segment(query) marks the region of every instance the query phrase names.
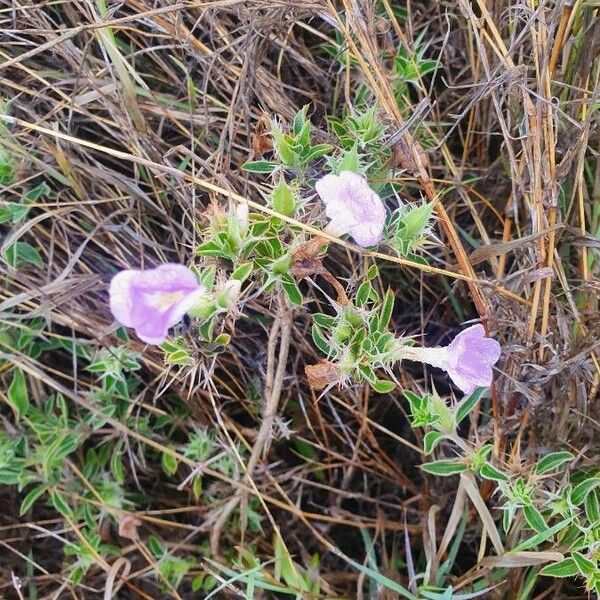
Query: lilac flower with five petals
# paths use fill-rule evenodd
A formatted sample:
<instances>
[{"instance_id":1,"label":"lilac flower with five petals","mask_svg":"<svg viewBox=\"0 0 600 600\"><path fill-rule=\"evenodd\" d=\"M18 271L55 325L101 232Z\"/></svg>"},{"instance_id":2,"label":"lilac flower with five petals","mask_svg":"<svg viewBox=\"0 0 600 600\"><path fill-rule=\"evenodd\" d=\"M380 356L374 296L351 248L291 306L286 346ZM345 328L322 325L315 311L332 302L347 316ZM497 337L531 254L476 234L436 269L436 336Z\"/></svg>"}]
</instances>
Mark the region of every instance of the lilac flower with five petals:
<instances>
[{"instance_id":1,"label":"lilac flower with five petals","mask_svg":"<svg viewBox=\"0 0 600 600\"><path fill-rule=\"evenodd\" d=\"M206 292L198 282L195 274L185 266L177 264L165 264L149 270L124 270L113 277L109 288L110 307L114 316L123 326L133 328L140 339L149 344L160 344L166 339L168 330L181 320L186 313L200 304Z\"/></svg>"},{"instance_id":2,"label":"lilac flower with five petals","mask_svg":"<svg viewBox=\"0 0 600 600\"><path fill-rule=\"evenodd\" d=\"M386 218L386 211L382 201L377 193L370 188L366 179L361 175L348 171L342 171L339 175L329 174L321 178L315 185L315 189L326 206L326 213L331 221L325 231L338 235L350 234L356 243L362 247L374 246L381 241Z\"/></svg>"},{"instance_id":3,"label":"lilac flower with five petals","mask_svg":"<svg viewBox=\"0 0 600 600\"><path fill-rule=\"evenodd\" d=\"M467 328L458 334L449 345L442 347L427 348L411 347L402 347L402 358L423 362L446 371L456 386L466 394L470 394L478 387L489 387L493 379L492 366L500 359L501 347L497 341L485 336L485 331L482 325L478 324Z\"/></svg>"}]
</instances>

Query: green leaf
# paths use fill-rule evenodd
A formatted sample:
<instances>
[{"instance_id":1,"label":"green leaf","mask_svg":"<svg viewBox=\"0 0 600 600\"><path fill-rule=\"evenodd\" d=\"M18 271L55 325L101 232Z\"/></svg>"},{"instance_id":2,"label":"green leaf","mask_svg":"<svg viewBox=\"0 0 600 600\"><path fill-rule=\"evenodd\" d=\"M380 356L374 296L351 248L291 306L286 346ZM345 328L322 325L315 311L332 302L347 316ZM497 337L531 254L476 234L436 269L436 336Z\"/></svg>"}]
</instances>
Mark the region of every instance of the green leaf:
<instances>
[{"instance_id":1,"label":"green leaf","mask_svg":"<svg viewBox=\"0 0 600 600\"><path fill-rule=\"evenodd\" d=\"M394 382L385 380L378 379L375 381L370 383L370 385L377 393L382 394L386 394L392 392L396 388L396 384Z\"/></svg>"},{"instance_id":2,"label":"green leaf","mask_svg":"<svg viewBox=\"0 0 600 600\"><path fill-rule=\"evenodd\" d=\"M6 223L8 222L17 223L25 218L29 210L29 207L23 204L15 203L10 202L0 207L0 224Z\"/></svg>"},{"instance_id":3,"label":"green leaf","mask_svg":"<svg viewBox=\"0 0 600 600\"><path fill-rule=\"evenodd\" d=\"M125 474L124 467L121 455L120 449L116 448L113 452L110 461L110 465L111 471L116 481L121 484L125 481Z\"/></svg>"},{"instance_id":4,"label":"green leaf","mask_svg":"<svg viewBox=\"0 0 600 600\"><path fill-rule=\"evenodd\" d=\"M197 592L201 589L206 575L203 573L200 574L195 576L192 582L191 586L192 592L196 593Z\"/></svg>"},{"instance_id":5,"label":"green leaf","mask_svg":"<svg viewBox=\"0 0 600 600\"><path fill-rule=\"evenodd\" d=\"M279 213L285 216L290 217L294 215L296 207L296 200L294 192L282 177L273 190L271 197L271 202L274 210Z\"/></svg>"},{"instance_id":6,"label":"green leaf","mask_svg":"<svg viewBox=\"0 0 600 600\"><path fill-rule=\"evenodd\" d=\"M200 335L203 340L207 341L212 339L216 321L213 317L204 322L200 325L199 330Z\"/></svg>"},{"instance_id":7,"label":"green leaf","mask_svg":"<svg viewBox=\"0 0 600 600\"><path fill-rule=\"evenodd\" d=\"M202 270L199 276L199 282L206 290L210 292L214 285L216 277L216 267L212 265Z\"/></svg>"},{"instance_id":8,"label":"green leaf","mask_svg":"<svg viewBox=\"0 0 600 600\"><path fill-rule=\"evenodd\" d=\"M291 267L291 255L287 254L282 255L277 258L271 263L270 268L271 272L275 275L287 275ZM296 282L289 276L281 278L287 282Z\"/></svg>"},{"instance_id":9,"label":"green leaf","mask_svg":"<svg viewBox=\"0 0 600 600\"><path fill-rule=\"evenodd\" d=\"M485 462L478 473L484 478L489 480L500 481L508 481L508 477L503 473L495 467L488 462Z\"/></svg>"},{"instance_id":10,"label":"green leaf","mask_svg":"<svg viewBox=\"0 0 600 600\"><path fill-rule=\"evenodd\" d=\"M576 576L579 572L577 564L573 558L569 557L560 561L548 565L542 568L539 575L563 578Z\"/></svg>"},{"instance_id":11,"label":"green leaf","mask_svg":"<svg viewBox=\"0 0 600 600\"><path fill-rule=\"evenodd\" d=\"M168 476L172 476L176 473L178 466L178 462L175 457L168 453L162 453L161 465L163 470Z\"/></svg>"},{"instance_id":12,"label":"green leaf","mask_svg":"<svg viewBox=\"0 0 600 600\"><path fill-rule=\"evenodd\" d=\"M403 394L406 400L408 401L411 408L411 412L416 412L421 409L425 399L420 396L409 390L404 390Z\"/></svg>"},{"instance_id":13,"label":"green leaf","mask_svg":"<svg viewBox=\"0 0 600 600\"><path fill-rule=\"evenodd\" d=\"M265 174L271 173L281 166L277 163L273 163L269 161L261 160L259 161L249 161L243 164L241 168L246 171Z\"/></svg>"},{"instance_id":14,"label":"green leaf","mask_svg":"<svg viewBox=\"0 0 600 600\"><path fill-rule=\"evenodd\" d=\"M361 307L365 305L370 296L372 291L372 287L370 281L364 281L359 287L356 293L355 302L356 306Z\"/></svg>"},{"instance_id":15,"label":"green leaf","mask_svg":"<svg viewBox=\"0 0 600 600\"><path fill-rule=\"evenodd\" d=\"M280 535L275 532L273 541L275 562L274 569L276 578L280 580L283 579L288 586L300 589L304 591L308 591L305 583L292 560L288 550Z\"/></svg>"},{"instance_id":16,"label":"green leaf","mask_svg":"<svg viewBox=\"0 0 600 600\"><path fill-rule=\"evenodd\" d=\"M202 590L208 592L209 592L217 586L218 582L218 581L214 576L210 575L208 575L205 579L202 586Z\"/></svg>"},{"instance_id":17,"label":"green leaf","mask_svg":"<svg viewBox=\"0 0 600 600\"><path fill-rule=\"evenodd\" d=\"M183 348L171 352L167 352L164 358L165 363L180 366L191 366L195 364L195 360L190 356L188 350ZM164 344L160 346L162 347Z\"/></svg>"},{"instance_id":18,"label":"green leaf","mask_svg":"<svg viewBox=\"0 0 600 600\"><path fill-rule=\"evenodd\" d=\"M327 356L331 356L333 353L332 348L327 341L323 334L321 329L317 323L313 323L311 330L312 338L315 345L321 352Z\"/></svg>"},{"instance_id":19,"label":"green leaf","mask_svg":"<svg viewBox=\"0 0 600 600\"><path fill-rule=\"evenodd\" d=\"M402 217L401 222L403 226L402 235L403 239L411 240L416 239L422 236L427 228L431 217L434 203L431 202L417 207L412 208L405 213Z\"/></svg>"},{"instance_id":20,"label":"green leaf","mask_svg":"<svg viewBox=\"0 0 600 600\"><path fill-rule=\"evenodd\" d=\"M367 365L359 365L358 370L360 374L364 379L370 383L375 382L377 378L373 369L373 368Z\"/></svg>"},{"instance_id":21,"label":"green leaf","mask_svg":"<svg viewBox=\"0 0 600 600\"><path fill-rule=\"evenodd\" d=\"M523 513L526 520L530 527L539 533L546 531L549 528L544 518L540 512L536 508L532 506L524 506L523 509Z\"/></svg>"},{"instance_id":22,"label":"green leaf","mask_svg":"<svg viewBox=\"0 0 600 600\"><path fill-rule=\"evenodd\" d=\"M303 160L305 164L308 164L327 154L333 150L332 146L328 144L318 144L320 145L313 146L310 151L307 155L303 156Z\"/></svg>"},{"instance_id":23,"label":"green leaf","mask_svg":"<svg viewBox=\"0 0 600 600\"><path fill-rule=\"evenodd\" d=\"M375 581L378 587L386 588L401 595L404 598L411 600L419 600L410 591L391 579L387 577L378 571L368 566L358 562L345 555L341 555L340 557L351 566Z\"/></svg>"},{"instance_id":24,"label":"green leaf","mask_svg":"<svg viewBox=\"0 0 600 600\"><path fill-rule=\"evenodd\" d=\"M293 304L298 305L302 305L303 299L302 295L297 285L293 280L289 279L284 280L282 279L281 285L288 298Z\"/></svg>"},{"instance_id":25,"label":"green leaf","mask_svg":"<svg viewBox=\"0 0 600 600\"><path fill-rule=\"evenodd\" d=\"M393 291L390 289L388 289L385 295L381 309L379 318L378 329L381 332L385 331L389 325L391 318L394 306L395 297Z\"/></svg>"},{"instance_id":26,"label":"green leaf","mask_svg":"<svg viewBox=\"0 0 600 600\"><path fill-rule=\"evenodd\" d=\"M529 549L535 547L553 537L557 533L562 530L572 521L572 517L565 519L543 531L526 540L512 549L512 552L517 552Z\"/></svg>"},{"instance_id":27,"label":"green leaf","mask_svg":"<svg viewBox=\"0 0 600 600\"><path fill-rule=\"evenodd\" d=\"M294 117L292 125L292 131L295 137L301 136L302 131L305 126L307 122L307 117L309 106L310 105L306 104L298 111Z\"/></svg>"},{"instance_id":28,"label":"green leaf","mask_svg":"<svg viewBox=\"0 0 600 600\"><path fill-rule=\"evenodd\" d=\"M600 478L596 477L592 477L583 481L574 487L571 493L571 501L577 506L581 505L586 499L589 493L600 484Z\"/></svg>"},{"instance_id":29,"label":"green leaf","mask_svg":"<svg viewBox=\"0 0 600 600\"><path fill-rule=\"evenodd\" d=\"M2 468L0 471L0 485L18 485L20 476L21 473L10 470L7 468Z\"/></svg>"},{"instance_id":30,"label":"green leaf","mask_svg":"<svg viewBox=\"0 0 600 600\"><path fill-rule=\"evenodd\" d=\"M424 453L427 455L431 454L435 448L445 437L442 433L435 431L429 431L424 437L423 443L424 447Z\"/></svg>"},{"instance_id":31,"label":"green leaf","mask_svg":"<svg viewBox=\"0 0 600 600\"><path fill-rule=\"evenodd\" d=\"M579 552L573 552L572 557L580 573L584 576L588 577L593 575L596 571L596 566L594 562L588 559Z\"/></svg>"},{"instance_id":32,"label":"green leaf","mask_svg":"<svg viewBox=\"0 0 600 600\"><path fill-rule=\"evenodd\" d=\"M344 171L348 171L358 173L360 172L360 160L358 152L358 144L356 143L348 150L344 151L343 156L335 163L335 172L338 174Z\"/></svg>"},{"instance_id":33,"label":"green leaf","mask_svg":"<svg viewBox=\"0 0 600 600\"><path fill-rule=\"evenodd\" d=\"M535 473L538 475L542 475L549 472L557 470L560 466L574 458L574 456L571 452L565 451L560 452L554 452L547 455L540 459L536 466Z\"/></svg>"},{"instance_id":34,"label":"green leaf","mask_svg":"<svg viewBox=\"0 0 600 600\"><path fill-rule=\"evenodd\" d=\"M10 403L15 413L17 419L26 414L29 406L29 399L27 385L23 371L19 368L15 368L13 375L12 380L9 386L7 394Z\"/></svg>"},{"instance_id":35,"label":"green leaf","mask_svg":"<svg viewBox=\"0 0 600 600\"><path fill-rule=\"evenodd\" d=\"M23 201L26 203L33 203L44 197L49 196L51 192L50 188L46 182L42 182L33 188L27 191L23 196Z\"/></svg>"},{"instance_id":36,"label":"green leaf","mask_svg":"<svg viewBox=\"0 0 600 600\"><path fill-rule=\"evenodd\" d=\"M341 138L345 137L347 130L339 119L335 117L329 117L328 119L330 127L336 137Z\"/></svg>"},{"instance_id":37,"label":"green leaf","mask_svg":"<svg viewBox=\"0 0 600 600\"><path fill-rule=\"evenodd\" d=\"M436 395L433 395L430 400L430 407L432 414L436 416L441 426L446 429L451 430L453 427L452 413L443 399Z\"/></svg>"},{"instance_id":38,"label":"green leaf","mask_svg":"<svg viewBox=\"0 0 600 600\"><path fill-rule=\"evenodd\" d=\"M420 595L419 600L472 600L483 597L493 588L490 587L479 590L475 592L464 594L459 594L455 593L452 586L449 587L442 591L442 588L432 588L428 587L419 587L419 591Z\"/></svg>"},{"instance_id":39,"label":"green leaf","mask_svg":"<svg viewBox=\"0 0 600 600\"><path fill-rule=\"evenodd\" d=\"M196 254L203 256L217 258L229 258L229 255L224 249L221 245L213 241L209 241L199 245L196 249Z\"/></svg>"},{"instance_id":40,"label":"green leaf","mask_svg":"<svg viewBox=\"0 0 600 600\"><path fill-rule=\"evenodd\" d=\"M65 499L63 498L62 494L57 491L51 492L50 498L52 506L62 515L66 517L71 517L72 513L71 509Z\"/></svg>"},{"instance_id":41,"label":"green leaf","mask_svg":"<svg viewBox=\"0 0 600 600\"><path fill-rule=\"evenodd\" d=\"M463 462L459 460L441 460L423 464L419 467L426 472L434 475L443 476L449 476L461 473L467 469L467 465Z\"/></svg>"},{"instance_id":42,"label":"green leaf","mask_svg":"<svg viewBox=\"0 0 600 600\"><path fill-rule=\"evenodd\" d=\"M231 335L226 333L222 333L220 334L214 338L213 343L218 346L224 346L222 347L228 346L231 340Z\"/></svg>"},{"instance_id":43,"label":"green leaf","mask_svg":"<svg viewBox=\"0 0 600 600\"><path fill-rule=\"evenodd\" d=\"M334 326L336 318L322 313L316 313L312 315L312 316L315 323L322 327L330 328Z\"/></svg>"},{"instance_id":44,"label":"green leaf","mask_svg":"<svg viewBox=\"0 0 600 600\"><path fill-rule=\"evenodd\" d=\"M371 281L379 276L379 272L378 268L376 264L372 264L367 271L365 278L366 280Z\"/></svg>"},{"instance_id":45,"label":"green leaf","mask_svg":"<svg viewBox=\"0 0 600 600\"><path fill-rule=\"evenodd\" d=\"M454 421L457 427L471 412L480 399L486 388L477 388L474 392L459 402L454 409Z\"/></svg>"},{"instance_id":46,"label":"green leaf","mask_svg":"<svg viewBox=\"0 0 600 600\"><path fill-rule=\"evenodd\" d=\"M192 491L195 501L198 502L202 493L203 485L203 479L201 475L197 475L193 478L192 485Z\"/></svg>"},{"instance_id":47,"label":"green leaf","mask_svg":"<svg viewBox=\"0 0 600 600\"><path fill-rule=\"evenodd\" d=\"M238 266L234 271L231 276L231 278L242 282L246 280L252 272L253 268L253 262L248 262Z\"/></svg>"},{"instance_id":48,"label":"green leaf","mask_svg":"<svg viewBox=\"0 0 600 600\"><path fill-rule=\"evenodd\" d=\"M595 523L600 521L600 503L598 494L595 490L594 492L588 494L586 500L585 507L585 511L588 518L590 522Z\"/></svg>"},{"instance_id":49,"label":"green leaf","mask_svg":"<svg viewBox=\"0 0 600 600\"><path fill-rule=\"evenodd\" d=\"M74 585L79 585L83 579L88 569L82 566L77 566L79 567L74 568L69 577L69 582Z\"/></svg>"},{"instance_id":50,"label":"green leaf","mask_svg":"<svg viewBox=\"0 0 600 600\"><path fill-rule=\"evenodd\" d=\"M26 513L27 513L34 503L47 491L47 487L44 485L38 485L28 492L21 504L19 513L21 517Z\"/></svg>"},{"instance_id":51,"label":"green leaf","mask_svg":"<svg viewBox=\"0 0 600 600\"><path fill-rule=\"evenodd\" d=\"M159 541L154 535L150 535L147 540L147 544L149 549L154 556L155 557L160 559L166 554L165 550Z\"/></svg>"},{"instance_id":52,"label":"green leaf","mask_svg":"<svg viewBox=\"0 0 600 600\"><path fill-rule=\"evenodd\" d=\"M276 153L285 165L293 167L296 162L296 155L292 148L290 142L292 138L288 135L284 134L277 123L274 120L271 125L271 133L273 140L273 142Z\"/></svg>"},{"instance_id":53,"label":"green leaf","mask_svg":"<svg viewBox=\"0 0 600 600\"><path fill-rule=\"evenodd\" d=\"M5 151L0 149L0 185L8 186L12 184L14 180L15 171L14 170L14 162L12 157L9 153Z\"/></svg>"},{"instance_id":54,"label":"green leaf","mask_svg":"<svg viewBox=\"0 0 600 600\"><path fill-rule=\"evenodd\" d=\"M43 260L37 248L25 242L15 242L4 250L4 257L6 261L11 267L16 268L28 263L33 265L39 268L43 267Z\"/></svg>"},{"instance_id":55,"label":"green leaf","mask_svg":"<svg viewBox=\"0 0 600 600\"><path fill-rule=\"evenodd\" d=\"M109 365L103 360L91 364L86 367L86 371L94 373L104 373L110 371Z\"/></svg>"}]
</instances>

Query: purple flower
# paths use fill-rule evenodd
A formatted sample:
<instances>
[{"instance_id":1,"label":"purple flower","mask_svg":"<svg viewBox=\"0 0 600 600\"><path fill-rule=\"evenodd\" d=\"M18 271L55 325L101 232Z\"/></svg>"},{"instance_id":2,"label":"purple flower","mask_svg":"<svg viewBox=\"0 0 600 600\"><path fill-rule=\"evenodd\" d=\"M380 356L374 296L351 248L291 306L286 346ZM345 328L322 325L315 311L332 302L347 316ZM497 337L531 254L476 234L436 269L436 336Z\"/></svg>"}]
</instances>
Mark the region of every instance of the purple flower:
<instances>
[{"instance_id":1,"label":"purple flower","mask_svg":"<svg viewBox=\"0 0 600 600\"><path fill-rule=\"evenodd\" d=\"M470 394L478 387L489 387L493 379L492 367L499 359L501 352L500 344L495 340L485 337L485 331L482 325L478 324L470 327L459 333L448 346L431 348L403 347L402 357L411 360L420 361L445 370L457 387L466 394Z\"/></svg>"},{"instance_id":2,"label":"purple flower","mask_svg":"<svg viewBox=\"0 0 600 600\"><path fill-rule=\"evenodd\" d=\"M150 270L124 270L113 277L109 288L110 308L115 318L124 326L133 328L140 339L149 344L160 344L166 339L169 328L179 322L188 311L198 305L205 293L204 289L198 282L194 273L185 266L177 264L165 264Z\"/></svg>"},{"instance_id":3,"label":"purple flower","mask_svg":"<svg viewBox=\"0 0 600 600\"><path fill-rule=\"evenodd\" d=\"M366 179L361 175L348 171L342 171L339 176L331 174L326 175L319 180L315 186L317 192L326 206L326 213L331 221L326 230L337 235L350 234L356 243L362 247L368 247L378 244L381 240L386 218L386 210L378 194L370 188Z\"/></svg>"}]
</instances>

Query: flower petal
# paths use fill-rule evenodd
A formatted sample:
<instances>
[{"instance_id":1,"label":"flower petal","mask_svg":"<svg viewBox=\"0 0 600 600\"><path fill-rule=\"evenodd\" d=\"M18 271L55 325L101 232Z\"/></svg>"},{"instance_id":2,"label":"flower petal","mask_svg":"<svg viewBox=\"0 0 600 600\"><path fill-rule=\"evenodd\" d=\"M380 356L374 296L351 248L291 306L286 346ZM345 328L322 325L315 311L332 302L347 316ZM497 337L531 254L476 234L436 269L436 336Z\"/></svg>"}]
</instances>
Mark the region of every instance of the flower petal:
<instances>
[{"instance_id":1,"label":"flower petal","mask_svg":"<svg viewBox=\"0 0 600 600\"><path fill-rule=\"evenodd\" d=\"M470 394L478 387L489 387L493 380L493 367L500 357L501 353L501 347L497 341L485 336L485 331L482 325L478 324L461 331L446 347L424 348L412 347L403 349L404 358L423 362L446 371L456 386L466 394Z\"/></svg>"},{"instance_id":2,"label":"flower petal","mask_svg":"<svg viewBox=\"0 0 600 600\"><path fill-rule=\"evenodd\" d=\"M136 280L135 285L137 289L159 292L192 291L198 289L199 285L195 273L188 268L180 264L166 263L153 269L141 271L139 276Z\"/></svg>"},{"instance_id":3,"label":"flower petal","mask_svg":"<svg viewBox=\"0 0 600 600\"><path fill-rule=\"evenodd\" d=\"M315 186L316 190L326 206L326 213L331 221L327 229L334 232L338 235L349 233L356 243L364 247L375 245L381 241L386 218L386 213L384 205L377 193L370 188L366 178L356 173L348 171L343 171L338 175L328 174L318 181Z\"/></svg>"},{"instance_id":4,"label":"flower petal","mask_svg":"<svg viewBox=\"0 0 600 600\"><path fill-rule=\"evenodd\" d=\"M348 231L356 243L360 246L364 248L377 245L381 241L384 227L384 224L372 223L364 223L353 227Z\"/></svg>"},{"instance_id":5,"label":"flower petal","mask_svg":"<svg viewBox=\"0 0 600 600\"><path fill-rule=\"evenodd\" d=\"M135 328L136 335L143 341L149 344L158 345L164 342L168 334L169 326L168 315L165 314L138 324Z\"/></svg>"},{"instance_id":6,"label":"flower petal","mask_svg":"<svg viewBox=\"0 0 600 600\"><path fill-rule=\"evenodd\" d=\"M341 202L340 193L340 179L338 176L331 174L327 174L316 182L315 188L321 199L327 207L330 203Z\"/></svg>"},{"instance_id":7,"label":"flower petal","mask_svg":"<svg viewBox=\"0 0 600 600\"><path fill-rule=\"evenodd\" d=\"M192 271L183 265L168 263L147 271L128 270L121 272L113 278L110 288L111 309L116 318L125 326L134 328L139 338L149 344L159 344L165 341L169 328L176 324L184 315L199 302L205 292Z\"/></svg>"},{"instance_id":8,"label":"flower petal","mask_svg":"<svg viewBox=\"0 0 600 600\"><path fill-rule=\"evenodd\" d=\"M480 324L476 324L464 330L457 335L448 347L449 362L445 368L454 382L464 393L469 394L477 387L489 387L493 380L492 366L500 359L501 347L497 341L485 336L485 328Z\"/></svg>"},{"instance_id":9,"label":"flower petal","mask_svg":"<svg viewBox=\"0 0 600 600\"><path fill-rule=\"evenodd\" d=\"M463 368L460 364L456 367L447 371L454 384L465 394L470 394L478 387L489 387L493 380L493 372L491 366L482 365L477 371Z\"/></svg>"},{"instance_id":10,"label":"flower petal","mask_svg":"<svg viewBox=\"0 0 600 600\"><path fill-rule=\"evenodd\" d=\"M122 325L126 327L134 327L134 322L132 312L133 307L132 286L137 277L142 272L135 270L125 270L120 272L112 278L109 289L109 299L111 312L117 321Z\"/></svg>"},{"instance_id":11,"label":"flower petal","mask_svg":"<svg viewBox=\"0 0 600 600\"><path fill-rule=\"evenodd\" d=\"M132 308L133 325L137 331L152 331L151 336L165 336L167 330L181 320L185 313L195 305L204 291L197 281L195 275L188 269L179 265L164 265L160 267L144 273L134 281L132 289L135 302ZM152 328L152 323L156 323L156 328ZM164 330L164 335L159 333Z\"/></svg>"}]
</instances>

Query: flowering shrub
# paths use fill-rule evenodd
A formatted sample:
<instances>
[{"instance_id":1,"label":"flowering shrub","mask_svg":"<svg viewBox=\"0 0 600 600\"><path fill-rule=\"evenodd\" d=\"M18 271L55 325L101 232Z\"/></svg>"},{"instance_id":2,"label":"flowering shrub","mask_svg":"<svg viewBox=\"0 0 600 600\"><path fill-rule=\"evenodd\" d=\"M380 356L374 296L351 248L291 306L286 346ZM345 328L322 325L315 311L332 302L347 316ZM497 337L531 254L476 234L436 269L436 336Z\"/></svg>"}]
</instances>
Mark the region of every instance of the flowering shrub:
<instances>
[{"instance_id":1,"label":"flowering shrub","mask_svg":"<svg viewBox=\"0 0 600 600\"><path fill-rule=\"evenodd\" d=\"M126 270L115 275L110 286L111 309L116 320L148 344L161 344L168 365L193 366L195 362L184 339L168 331L187 314L191 320L191 335L198 335L206 355L220 351L232 340L224 325L243 314L245 298L260 294L272 297L288 317L294 307L308 308L300 282L320 277L335 290L335 300L322 290L321 310L312 314L312 341L322 356L320 361L305 368L306 381L315 390L366 383L379 394L391 393L396 387L405 361L417 361L443 370L465 397L451 405L435 392L423 395L404 389L412 427L425 429L422 453L427 456L440 452L442 457L420 466L428 474L445 477L460 475L460 489L474 502L497 556L486 557L488 564L502 567L513 562L523 565L548 563L540 573L551 576L584 575L591 589L599 579L588 549L597 546L594 530L598 517L597 489L600 479L590 474L571 474L563 486L548 484L545 474L554 473L575 457L569 452L559 452L544 458L529 482L494 461L492 444L469 445L460 437L460 426L477 407L485 389L493 383L493 369L502 354L499 342L487 336L481 323L464 328L446 347L426 347L390 328L397 291L378 292L379 268L373 263L362 275L362 281L346 289L324 265L331 237L350 236L360 249L373 247L423 261L417 254L431 239L432 204L406 205L395 187L386 183L386 152L378 152L378 141L385 131L353 121L352 139L341 121L335 124L339 145L312 144L306 108L297 115L289 134L278 123L272 126L273 161L261 160L245 164L249 171L272 175L274 183L265 200L271 212L251 211L246 203L232 204L227 212L213 213L195 252L202 263L193 269L168 263L146 271ZM518 514L534 532L508 554L475 483L476 478L494 482L503 500L503 531L509 537ZM246 468L251 471L276 422L275 406L263 408L263 421ZM203 432L193 434L183 452L185 459L206 460L214 448L210 436ZM164 578L176 586L190 565L167 557L165 563L173 572L165 569ZM238 478L237 463L225 455L218 465L219 471ZM170 477L177 473L178 463L170 454L163 454L162 470ZM583 532L568 554L557 551L559 539L574 539ZM203 477L193 473L189 478L195 498L201 495ZM247 522L260 531L260 517L248 505ZM414 598L408 590L385 578L385 584L407 598ZM528 550L550 541L553 549L534 555ZM439 598L439 588L423 586L424 597ZM303 579L293 579L294 587L312 589ZM156 557L167 556L156 541ZM445 448L452 448L452 458L443 457ZM367 121L375 115L371 111L361 117ZM369 141L360 138L368 130ZM234 512L230 526L238 522ZM237 498L229 505L235 510Z\"/></svg>"},{"instance_id":2,"label":"flowering shrub","mask_svg":"<svg viewBox=\"0 0 600 600\"><path fill-rule=\"evenodd\" d=\"M248 281L247 293L253 284L253 273L263 293L276 293L279 288L293 305L301 305L304 300L297 281L311 275L322 274L338 291L338 301L330 305L336 315L314 314L313 341L326 356L321 364L306 368L309 381L316 388L349 382L366 382L381 393L394 389L393 381L379 379L376 371L381 368L394 381L393 367L403 360L419 361L445 370L460 390L467 395L479 386L488 387L492 381L492 368L501 355L497 341L485 337L483 326L475 325L461 332L448 347L440 348L421 348L388 330L394 304L394 293L388 290L382 302L371 282L378 272L374 265L351 301L341 285L324 267L321 259L328 242L318 236L306 242L300 221L288 227L275 216L269 218L249 211L247 204L238 204L225 215L216 215L205 232L207 239L198 246L199 256L226 259L231 265L231 279L220 293L211 290L212 281L203 286L192 270L180 265L163 265L146 271L126 270L114 276L110 288L111 309L119 324L134 328L139 338L148 344L161 344L166 340L168 330L188 313L197 319L199 325L214 327L216 314L233 309L241 289L241 281ZM430 228L431 210L427 205L407 208L401 203L400 214L391 218L391 227L386 227L387 211L380 195L372 189L360 166L362 162L358 142L336 154L333 146L324 144L313 146L310 139L310 126L306 107L296 115L291 133L284 133L277 123L272 126L273 147L279 163L262 161L246 164L247 169L260 172L282 171L283 175L273 189L271 203L276 213L289 217L309 201L302 198L302 189L308 194L313 186L330 222L326 225L319 219L304 224L337 236L348 234L362 248L386 244L392 248L417 248ZM305 175L324 157L338 172L314 177ZM393 233L390 240L384 238L385 231ZM215 272L211 268L209 279L214 280ZM383 136L383 130L375 130L375 135ZM378 173L382 175L384 166L379 164Z\"/></svg>"}]
</instances>

